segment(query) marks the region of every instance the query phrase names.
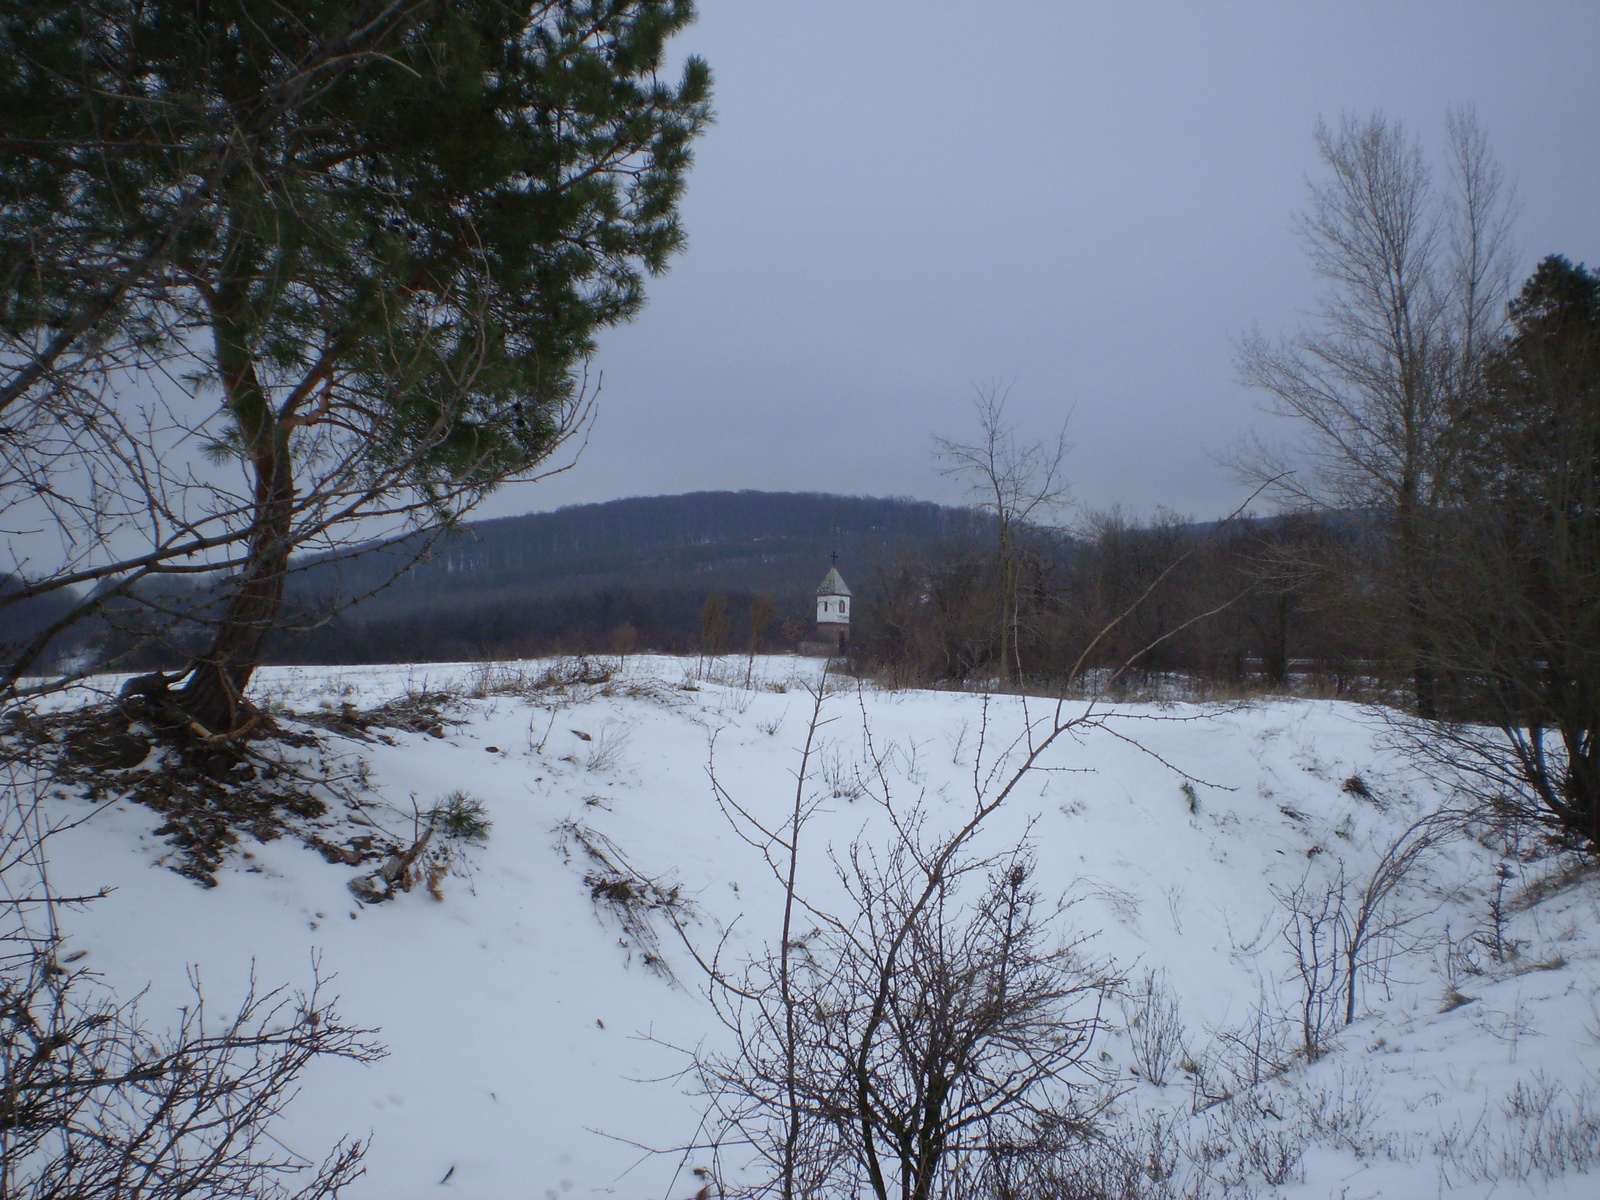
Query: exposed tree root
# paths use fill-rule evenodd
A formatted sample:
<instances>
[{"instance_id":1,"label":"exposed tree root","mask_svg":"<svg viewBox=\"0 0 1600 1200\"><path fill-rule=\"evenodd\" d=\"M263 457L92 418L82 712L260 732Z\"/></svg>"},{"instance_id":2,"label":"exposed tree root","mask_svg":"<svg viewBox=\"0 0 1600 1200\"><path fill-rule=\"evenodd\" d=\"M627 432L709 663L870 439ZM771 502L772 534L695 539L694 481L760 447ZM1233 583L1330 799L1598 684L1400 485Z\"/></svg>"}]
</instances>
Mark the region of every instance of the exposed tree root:
<instances>
[{"instance_id":1,"label":"exposed tree root","mask_svg":"<svg viewBox=\"0 0 1600 1200\"><path fill-rule=\"evenodd\" d=\"M15 710L0 723L0 755L30 755L42 762L56 791L98 803L125 800L146 806L164 819L154 832L173 848L168 866L205 886L215 886L217 870L238 847L242 834L263 842L290 835L334 862L356 866L403 850L400 839L381 828L364 810L380 807L370 791L365 760L330 745L333 739L298 719L286 722L258 709L249 718L250 727L222 737L198 728L174 707L166 683L125 691L115 702L51 713ZM357 712L320 722L331 734L371 741L370 729L438 727L441 717L436 703L411 712Z\"/></svg>"}]
</instances>

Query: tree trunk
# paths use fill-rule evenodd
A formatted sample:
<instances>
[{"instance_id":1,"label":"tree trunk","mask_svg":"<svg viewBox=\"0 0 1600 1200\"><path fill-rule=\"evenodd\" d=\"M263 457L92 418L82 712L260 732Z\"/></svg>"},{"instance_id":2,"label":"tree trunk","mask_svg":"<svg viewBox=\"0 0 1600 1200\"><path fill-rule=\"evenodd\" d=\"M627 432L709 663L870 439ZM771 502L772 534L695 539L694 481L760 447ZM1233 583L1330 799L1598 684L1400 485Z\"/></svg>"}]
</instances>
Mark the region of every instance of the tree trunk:
<instances>
[{"instance_id":1,"label":"tree trunk","mask_svg":"<svg viewBox=\"0 0 1600 1200\"><path fill-rule=\"evenodd\" d=\"M1289 665L1288 632L1291 604L1288 592L1279 592L1274 598L1271 629L1268 637L1263 666L1272 685L1281 687L1287 684Z\"/></svg>"},{"instance_id":2,"label":"tree trunk","mask_svg":"<svg viewBox=\"0 0 1600 1200\"><path fill-rule=\"evenodd\" d=\"M1564 723L1561 732L1568 756L1566 767L1565 798L1571 817L1569 827L1592 853L1600 853L1600 746L1594 736L1595 721L1592 714L1584 714L1589 718L1580 724L1589 726L1586 730L1577 723Z\"/></svg>"},{"instance_id":3,"label":"tree trunk","mask_svg":"<svg viewBox=\"0 0 1600 1200\"><path fill-rule=\"evenodd\" d=\"M213 308L218 367L229 411L236 421L254 476L254 524L248 543L248 555L209 650L191 663L189 678L175 699L183 712L209 736L241 734L247 727L252 714L243 694L261 658L267 636L281 607L290 551L295 495L289 424L278 417L256 371L246 331L250 328L249 301L245 287L234 279L218 288Z\"/></svg>"},{"instance_id":4,"label":"tree trunk","mask_svg":"<svg viewBox=\"0 0 1600 1200\"><path fill-rule=\"evenodd\" d=\"M1418 496L1419 488L1415 470L1408 468L1402 483L1398 504L1399 546L1406 615L1405 637L1410 656L1416 715L1427 720L1436 719L1438 714L1437 691L1434 663L1435 655L1427 594L1425 530Z\"/></svg>"},{"instance_id":5,"label":"tree trunk","mask_svg":"<svg viewBox=\"0 0 1600 1200\"><path fill-rule=\"evenodd\" d=\"M243 695L262 656L266 638L281 608L290 551L290 533L294 502L293 476L285 446L285 452L272 454L270 462L258 464L257 526L249 544L249 559L230 598L210 649L191 663L189 679L178 694L178 704L189 717L211 735L240 733L252 715Z\"/></svg>"},{"instance_id":6,"label":"tree trunk","mask_svg":"<svg viewBox=\"0 0 1600 1200\"><path fill-rule=\"evenodd\" d=\"M1427 720L1438 719L1437 682L1434 663L1435 653L1420 568L1414 561L1408 569L1407 593L1408 629L1412 661L1412 673L1417 716Z\"/></svg>"},{"instance_id":7,"label":"tree trunk","mask_svg":"<svg viewBox=\"0 0 1600 1200\"><path fill-rule=\"evenodd\" d=\"M1002 515L998 545L998 569L1001 607L999 656L1000 660L1000 678L1003 684L1009 684L1013 678L1013 666L1016 612L1015 556L1007 520Z\"/></svg>"}]
</instances>

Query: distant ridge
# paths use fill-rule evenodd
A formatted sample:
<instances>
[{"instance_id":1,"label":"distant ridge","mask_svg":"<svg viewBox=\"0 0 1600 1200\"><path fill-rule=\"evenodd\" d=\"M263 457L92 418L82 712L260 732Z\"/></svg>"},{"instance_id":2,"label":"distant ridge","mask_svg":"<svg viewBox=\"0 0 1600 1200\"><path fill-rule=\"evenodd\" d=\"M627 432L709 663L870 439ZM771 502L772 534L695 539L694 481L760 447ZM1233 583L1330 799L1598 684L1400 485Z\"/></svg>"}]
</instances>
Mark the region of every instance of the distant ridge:
<instances>
[{"instance_id":1,"label":"distant ridge","mask_svg":"<svg viewBox=\"0 0 1600 1200\"><path fill-rule=\"evenodd\" d=\"M565 507L554 511L468 523L436 544L427 558L410 567L388 590L387 596L511 589L541 593L618 585L700 585L787 590L813 586L837 551L845 575L867 569L896 548L971 536L986 528L985 518L974 512L911 499L855 497L815 493L728 491L634 498ZM418 549L414 539L404 539L338 564L310 567L297 574L296 593L358 595L386 581Z\"/></svg>"},{"instance_id":2,"label":"distant ridge","mask_svg":"<svg viewBox=\"0 0 1600 1200\"><path fill-rule=\"evenodd\" d=\"M293 575L292 595L308 606L372 594L321 631L281 642L275 657L313 662L351 655L364 662L425 653L432 657L539 651L556 644L587 645L620 626L629 626L649 643L666 649L693 640L703 599L716 592L734 598L766 593L778 601L778 620L808 618L808 597L838 552L840 571L855 584L900 552L982 535L990 523L981 513L917 500L797 492L721 491L624 499L466 524L437 542L425 558L407 567L422 545L415 539L400 539L339 562L306 564Z\"/></svg>"}]
</instances>

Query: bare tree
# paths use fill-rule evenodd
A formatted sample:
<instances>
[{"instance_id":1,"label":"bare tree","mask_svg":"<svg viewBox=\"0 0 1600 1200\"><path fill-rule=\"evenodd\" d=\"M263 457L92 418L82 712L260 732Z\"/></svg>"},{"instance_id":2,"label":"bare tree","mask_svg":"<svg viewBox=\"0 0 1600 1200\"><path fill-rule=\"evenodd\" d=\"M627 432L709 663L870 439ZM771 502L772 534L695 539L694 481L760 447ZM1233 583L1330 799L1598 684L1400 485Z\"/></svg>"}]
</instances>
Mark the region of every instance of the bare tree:
<instances>
[{"instance_id":1,"label":"bare tree","mask_svg":"<svg viewBox=\"0 0 1600 1200\"><path fill-rule=\"evenodd\" d=\"M996 543L995 559L1000 593L999 656L1002 679L1020 678L1023 670L1019 650L1019 593L1021 554L1019 540L1030 526L1070 502L1070 486L1065 476L1065 459L1070 449L1064 425L1054 440L1020 443L1005 410L1010 390L992 386L979 389L975 402L979 426L979 439L971 444L936 437L937 457L943 462L942 473L962 478L976 507L994 516Z\"/></svg>"},{"instance_id":2,"label":"bare tree","mask_svg":"<svg viewBox=\"0 0 1600 1200\"><path fill-rule=\"evenodd\" d=\"M1450 478L1448 425L1459 399L1480 375L1507 292L1510 195L1471 111L1449 117L1449 186L1440 190L1422 150L1401 124L1376 115L1362 121L1346 116L1335 130L1319 123L1315 140L1328 177L1311 188L1311 204L1300 225L1312 266L1328 286L1313 327L1274 344L1256 332L1242 342L1238 357L1244 380L1270 394L1270 410L1301 425L1305 435L1289 457L1258 444L1240 460L1247 471L1298 502L1357 510L1380 519L1389 553L1383 578L1392 582L1395 610L1402 614L1417 709L1425 717L1437 712L1436 685L1427 603L1430 520L1445 501Z\"/></svg>"},{"instance_id":3,"label":"bare tree","mask_svg":"<svg viewBox=\"0 0 1600 1200\"><path fill-rule=\"evenodd\" d=\"M760 594L751 597L747 612L747 658L745 682L746 689L753 685L754 660L760 650L776 611L776 602L770 595Z\"/></svg>"},{"instance_id":4,"label":"bare tree","mask_svg":"<svg viewBox=\"0 0 1600 1200\"><path fill-rule=\"evenodd\" d=\"M1312 884L1309 875L1295 888L1277 896L1288 915L1281 935L1292 952L1302 1050L1308 1060L1313 1062L1330 1048L1339 1029L1354 1023L1360 985L1364 979L1381 978L1394 958L1412 947L1398 944L1402 936L1425 912L1399 903L1403 887L1413 881L1420 866L1442 843L1460 832L1465 813L1445 808L1414 821L1381 852L1371 873L1362 881L1350 880L1342 862L1334 878L1319 886Z\"/></svg>"},{"instance_id":5,"label":"bare tree","mask_svg":"<svg viewBox=\"0 0 1600 1200\"><path fill-rule=\"evenodd\" d=\"M943 848L900 841L881 857L857 844L838 865L850 901L843 915L821 915L776 957L755 962L718 1006L737 1039L733 1054L703 1058L699 1077L727 1131L780 1171L769 1190L784 1197L865 1188L875 1197L922 1200L938 1194L960 1158L1034 1145L1047 1135L1084 1134L1105 1100L1104 1078L1088 1051L1102 1023L1100 1005L1116 981L1069 945L1056 944L1052 923L1028 885L1033 865L1022 848L995 859L955 858L930 881L924 857Z\"/></svg>"},{"instance_id":6,"label":"bare tree","mask_svg":"<svg viewBox=\"0 0 1600 1200\"><path fill-rule=\"evenodd\" d=\"M1056 1155L1064 1139L1086 1136L1106 1082L1086 1052L1102 1025L1101 1004L1121 981L1083 957L1076 942L1055 943L1054 911L1041 909L1028 884L1032 868L1025 844L1000 857L974 854L976 838L1058 742L1107 726L1108 714L1097 701L1069 703L1068 691L1102 643L1182 562L1165 569L1091 640L1043 710L1021 697L1022 729L996 747L986 710L974 757L970 808L955 830L930 837L920 807L900 808L862 710L866 757L857 770L857 786L886 814L891 841L880 853L859 842L832 861L848 902L835 912L800 891L800 844L806 822L825 797L807 786L825 699L826 670L813 692L813 710L786 820L774 824L726 789L717 776L714 738L709 773L715 796L737 834L760 852L785 898L777 946L737 973L724 969L718 953L703 954L680 923L678 933L709 979L712 999L735 1044L729 1053L694 1052L692 1071L706 1095L720 1133L714 1144L747 1146L764 1170L746 1191L785 1199L865 1188L881 1199L923 1200L939 1193L964 1155ZM1151 647L1142 647L1110 675L1113 681Z\"/></svg>"}]
</instances>

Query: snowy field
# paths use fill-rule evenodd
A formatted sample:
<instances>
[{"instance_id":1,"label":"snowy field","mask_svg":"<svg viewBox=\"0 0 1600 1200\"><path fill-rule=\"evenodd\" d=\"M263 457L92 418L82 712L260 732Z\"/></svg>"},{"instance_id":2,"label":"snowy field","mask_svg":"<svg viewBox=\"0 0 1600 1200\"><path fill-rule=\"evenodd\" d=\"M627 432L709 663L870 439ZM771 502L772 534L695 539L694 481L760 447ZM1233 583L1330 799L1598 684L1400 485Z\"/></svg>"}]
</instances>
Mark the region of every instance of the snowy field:
<instances>
[{"instance_id":1,"label":"snowy field","mask_svg":"<svg viewBox=\"0 0 1600 1200\"><path fill-rule=\"evenodd\" d=\"M688 1197L701 1189L710 1154L670 1152L707 1137L679 1049L718 1039L703 976L669 924L631 935L591 893L582 834L690 903L689 937L732 962L776 942L781 894L756 851L730 828L707 769L741 806L777 824L788 809L820 664L782 657L714 662L642 656L614 662L608 682L532 687L545 664L269 669L259 673L253 697L287 716L368 709L406 693L453 692L439 728L363 740L321 728L328 753L370 764L371 820L394 823L460 789L485 802L493 834L435 899L419 888L388 903L360 906L347 885L367 868L333 863L290 838L242 845L208 890L160 866L169 854L153 812L112 799L51 844L53 883L61 892L115 891L69 921L69 948L161 1024L185 998L191 966L222 1010L248 979L305 984L317 958L351 1023L379 1028L391 1054L377 1065L317 1064L278 1133L288 1148L317 1159L341 1133L373 1138L357 1198ZM1527 862L1489 836L1460 836L1438 847L1394 895L1402 954L1361 984L1357 1019L1318 1062L1295 1061L1236 1100L1209 1105L1201 1091L1240 1076L1239 1050L1262 1013L1293 1016L1298 994L1282 896L1338 878L1363 885L1383 849L1446 797L1386 748L1382 719L1348 703L1277 700L1236 707L1118 706L1101 724L1060 740L987 823L978 849L995 851L1029 837L1041 891L1073 901L1062 920L1131 981L1094 1053L1123 1090L1113 1118L1132 1131L1172 1112L1182 1153L1171 1182L1212 1194L1306 1197L1600 1195L1600 1003L1600 888L1560 857ZM824 903L840 903L825 850L888 837L880 788L905 812L920 802L932 823L963 821L1025 721L1019 698L872 689L830 677L810 787L822 806L807 829L801 888ZM1151 971L1181 1021L1181 1048L1163 1086L1149 1080L1129 1028ZM86 800L60 799L62 815L83 816ZM1490 918L1501 862L1500 923Z\"/></svg>"}]
</instances>

